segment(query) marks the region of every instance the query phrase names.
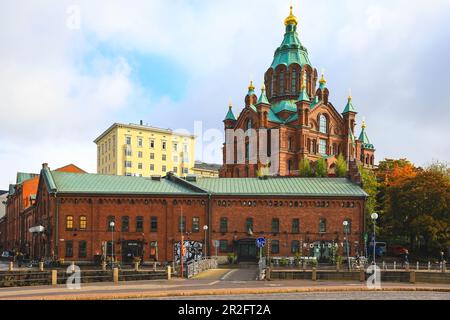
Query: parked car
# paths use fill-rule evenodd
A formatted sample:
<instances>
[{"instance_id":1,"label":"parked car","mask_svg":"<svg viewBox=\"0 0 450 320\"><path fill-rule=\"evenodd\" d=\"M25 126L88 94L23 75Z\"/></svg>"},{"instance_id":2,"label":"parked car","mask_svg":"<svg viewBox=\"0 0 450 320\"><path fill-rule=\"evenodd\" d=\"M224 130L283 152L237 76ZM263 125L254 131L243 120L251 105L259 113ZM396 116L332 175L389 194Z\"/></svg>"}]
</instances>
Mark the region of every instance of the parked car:
<instances>
[{"instance_id":1,"label":"parked car","mask_svg":"<svg viewBox=\"0 0 450 320\"><path fill-rule=\"evenodd\" d=\"M391 245L389 247L388 245L387 255L397 257L404 256L408 249L400 245Z\"/></svg>"},{"instance_id":2,"label":"parked car","mask_svg":"<svg viewBox=\"0 0 450 320\"><path fill-rule=\"evenodd\" d=\"M14 258L14 253L10 251L3 251L1 255L1 258L5 260L9 260Z\"/></svg>"}]
</instances>

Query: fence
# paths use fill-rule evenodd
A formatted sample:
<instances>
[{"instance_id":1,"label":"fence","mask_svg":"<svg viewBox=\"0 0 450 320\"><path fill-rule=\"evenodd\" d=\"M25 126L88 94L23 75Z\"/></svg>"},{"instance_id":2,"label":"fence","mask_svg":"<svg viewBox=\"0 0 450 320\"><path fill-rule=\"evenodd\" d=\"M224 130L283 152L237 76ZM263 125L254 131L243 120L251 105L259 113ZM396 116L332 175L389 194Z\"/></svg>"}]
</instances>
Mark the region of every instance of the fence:
<instances>
[{"instance_id":1,"label":"fence","mask_svg":"<svg viewBox=\"0 0 450 320\"><path fill-rule=\"evenodd\" d=\"M169 266L166 270L161 270L157 271L149 270L122 270L116 269L103 271L101 270L80 270L79 277L81 283L108 282L130 281L157 280L170 279L172 271ZM31 286L65 284L72 275L71 273L67 273L66 270L57 270L35 271L4 271L0 272L0 287L8 287Z\"/></svg>"},{"instance_id":2,"label":"fence","mask_svg":"<svg viewBox=\"0 0 450 320\"><path fill-rule=\"evenodd\" d=\"M212 269L218 268L218 260L215 258L209 258L198 260L193 260L187 263L186 268L184 274L187 278L191 278L196 275L207 270Z\"/></svg>"}]
</instances>

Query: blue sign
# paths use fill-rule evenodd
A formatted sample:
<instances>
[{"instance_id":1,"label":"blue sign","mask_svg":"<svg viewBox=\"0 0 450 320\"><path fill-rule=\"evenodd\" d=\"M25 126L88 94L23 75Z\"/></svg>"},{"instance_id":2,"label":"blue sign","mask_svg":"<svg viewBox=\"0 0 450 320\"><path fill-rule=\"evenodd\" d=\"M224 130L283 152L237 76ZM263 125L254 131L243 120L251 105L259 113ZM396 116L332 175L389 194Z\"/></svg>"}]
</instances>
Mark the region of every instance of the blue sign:
<instances>
[{"instance_id":1,"label":"blue sign","mask_svg":"<svg viewBox=\"0 0 450 320\"><path fill-rule=\"evenodd\" d=\"M256 243L257 247L260 248L264 247L266 243L266 242L265 238L257 238Z\"/></svg>"}]
</instances>

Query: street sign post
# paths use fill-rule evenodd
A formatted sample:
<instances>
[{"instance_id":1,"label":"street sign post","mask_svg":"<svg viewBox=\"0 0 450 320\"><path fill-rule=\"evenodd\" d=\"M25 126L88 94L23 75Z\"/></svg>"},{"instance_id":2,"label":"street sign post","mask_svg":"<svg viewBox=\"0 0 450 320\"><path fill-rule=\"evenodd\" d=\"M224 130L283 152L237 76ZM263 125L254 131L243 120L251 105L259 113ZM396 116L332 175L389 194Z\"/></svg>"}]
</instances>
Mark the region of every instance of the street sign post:
<instances>
[{"instance_id":1,"label":"street sign post","mask_svg":"<svg viewBox=\"0 0 450 320\"><path fill-rule=\"evenodd\" d=\"M213 245L215 248L216 258L218 255L218 248L220 244L219 240L213 240Z\"/></svg>"},{"instance_id":2,"label":"street sign post","mask_svg":"<svg viewBox=\"0 0 450 320\"><path fill-rule=\"evenodd\" d=\"M262 249L265 245L266 243L266 239L261 237L259 239L258 237L256 241L256 245L260 250L260 260L262 257Z\"/></svg>"}]
</instances>

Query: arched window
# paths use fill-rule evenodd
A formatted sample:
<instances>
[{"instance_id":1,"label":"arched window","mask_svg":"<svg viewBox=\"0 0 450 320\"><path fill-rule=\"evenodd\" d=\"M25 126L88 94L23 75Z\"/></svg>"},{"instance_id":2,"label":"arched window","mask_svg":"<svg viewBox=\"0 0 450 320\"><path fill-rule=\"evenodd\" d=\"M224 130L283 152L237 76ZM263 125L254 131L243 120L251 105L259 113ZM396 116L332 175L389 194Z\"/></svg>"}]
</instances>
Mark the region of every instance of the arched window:
<instances>
[{"instance_id":1,"label":"arched window","mask_svg":"<svg viewBox=\"0 0 450 320\"><path fill-rule=\"evenodd\" d=\"M294 69L292 72L291 87L291 92L292 94L296 94L297 90L297 70Z\"/></svg>"},{"instance_id":2,"label":"arched window","mask_svg":"<svg viewBox=\"0 0 450 320\"><path fill-rule=\"evenodd\" d=\"M284 72L280 72L279 79L280 96L281 94L282 96L285 92L285 79Z\"/></svg>"},{"instance_id":3,"label":"arched window","mask_svg":"<svg viewBox=\"0 0 450 320\"><path fill-rule=\"evenodd\" d=\"M322 114L321 116L320 114L319 121L319 131L322 133L327 133L327 120L326 116Z\"/></svg>"},{"instance_id":4,"label":"arched window","mask_svg":"<svg viewBox=\"0 0 450 320\"><path fill-rule=\"evenodd\" d=\"M66 216L66 230L72 230L73 228L73 216Z\"/></svg>"},{"instance_id":5,"label":"arched window","mask_svg":"<svg viewBox=\"0 0 450 320\"><path fill-rule=\"evenodd\" d=\"M87 217L83 215L84 216L80 216L79 227L80 225L80 230L86 230L87 228Z\"/></svg>"},{"instance_id":6,"label":"arched window","mask_svg":"<svg viewBox=\"0 0 450 320\"><path fill-rule=\"evenodd\" d=\"M246 125L246 129L247 131L251 129L252 129L252 120L250 119L248 119Z\"/></svg>"},{"instance_id":7,"label":"arched window","mask_svg":"<svg viewBox=\"0 0 450 320\"><path fill-rule=\"evenodd\" d=\"M326 233L326 219L322 218L319 221L319 233Z\"/></svg>"},{"instance_id":8,"label":"arched window","mask_svg":"<svg viewBox=\"0 0 450 320\"><path fill-rule=\"evenodd\" d=\"M271 96L274 97L276 93L275 91L276 85L276 77L274 73L272 77L271 92Z\"/></svg>"}]
</instances>

